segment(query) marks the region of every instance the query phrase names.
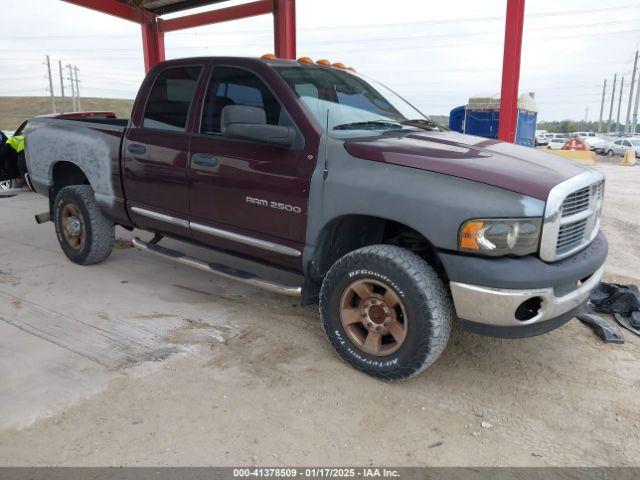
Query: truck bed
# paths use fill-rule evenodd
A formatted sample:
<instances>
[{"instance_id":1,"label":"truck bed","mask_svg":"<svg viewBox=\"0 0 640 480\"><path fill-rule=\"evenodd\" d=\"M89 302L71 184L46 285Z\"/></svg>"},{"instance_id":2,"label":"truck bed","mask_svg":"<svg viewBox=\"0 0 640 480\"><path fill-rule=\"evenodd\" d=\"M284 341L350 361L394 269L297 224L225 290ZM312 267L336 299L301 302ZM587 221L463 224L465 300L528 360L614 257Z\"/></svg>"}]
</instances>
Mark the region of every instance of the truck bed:
<instances>
[{"instance_id":1,"label":"truck bed","mask_svg":"<svg viewBox=\"0 0 640 480\"><path fill-rule=\"evenodd\" d=\"M127 219L124 207L124 198L120 178L120 152L123 135L129 120L104 118L63 119L57 118L35 118L30 120L25 130L25 146L27 169L36 191L44 195L49 195L49 189L54 175L64 168L79 168L94 189L96 201L105 212L115 218Z\"/></svg>"}]
</instances>

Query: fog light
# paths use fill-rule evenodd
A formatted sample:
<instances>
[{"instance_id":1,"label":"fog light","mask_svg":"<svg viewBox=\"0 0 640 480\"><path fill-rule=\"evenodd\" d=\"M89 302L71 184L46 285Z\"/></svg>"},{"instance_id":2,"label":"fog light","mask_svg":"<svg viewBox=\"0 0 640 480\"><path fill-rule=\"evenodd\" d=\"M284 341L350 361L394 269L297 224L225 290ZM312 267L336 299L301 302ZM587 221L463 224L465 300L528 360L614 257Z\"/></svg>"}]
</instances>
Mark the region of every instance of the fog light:
<instances>
[{"instance_id":1,"label":"fog light","mask_svg":"<svg viewBox=\"0 0 640 480\"><path fill-rule=\"evenodd\" d=\"M518 307L515 312L515 318L520 321L525 321L530 320L538 315L541 308L542 301L542 297L532 297L521 303Z\"/></svg>"}]
</instances>

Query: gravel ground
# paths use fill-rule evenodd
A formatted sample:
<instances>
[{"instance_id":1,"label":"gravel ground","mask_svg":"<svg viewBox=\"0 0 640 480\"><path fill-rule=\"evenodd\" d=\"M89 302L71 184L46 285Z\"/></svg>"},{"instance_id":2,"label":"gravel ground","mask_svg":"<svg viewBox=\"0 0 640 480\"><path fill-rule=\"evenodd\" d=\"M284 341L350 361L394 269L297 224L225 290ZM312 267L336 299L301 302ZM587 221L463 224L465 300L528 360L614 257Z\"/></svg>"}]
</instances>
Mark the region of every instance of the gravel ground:
<instances>
[{"instance_id":1,"label":"gravel ground","mask_svg":"<svg viewBox=\"0 0 640 480\"><path fill-rule=\"evenodd\" d=\"M28 216L44 209L45 201L30 194L2 201L0 223L13 226L0 231L0 249L4 256L0 276L0 378L5 378L0 406L0 465L303 465L560 466L640 466L640 339L625 331L625 345L605 345L576 320L547 335L525 340L499 340L456 331L445 353L435 365L413 381L397 384L380 383L347 367L330 348L322 334L317 313L276 296L235 285L134 252L123 240L107 263L86 269L68 263L57 248L51 225L35 227ZM611 244L605 279L640 284L640 168L602 164L608 178L603 228ZM3 338L16 339L2 345Z\"/></svg>"}]
</instances>

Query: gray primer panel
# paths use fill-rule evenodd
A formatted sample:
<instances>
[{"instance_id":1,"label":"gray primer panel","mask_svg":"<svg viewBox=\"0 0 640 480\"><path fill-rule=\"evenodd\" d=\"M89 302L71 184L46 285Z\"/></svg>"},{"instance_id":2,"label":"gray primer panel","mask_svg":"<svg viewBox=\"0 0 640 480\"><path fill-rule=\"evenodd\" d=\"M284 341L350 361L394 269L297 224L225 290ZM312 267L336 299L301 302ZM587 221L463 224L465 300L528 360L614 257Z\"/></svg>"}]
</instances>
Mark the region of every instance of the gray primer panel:
<instances>
[{"instance_id":1,"label":"gray primer panel","mask_svg":"<svg viewBox=\"0 0 640 480\"><path fill-rule=\"evenodd\" d=\"M27 127L25 136L26 142L26 158L28 170L34 181L46 186L51 186L53 165L60 161L67 161L76 165L83 171L95 192L96 200L101 204L111 208L116 200L112 183L111 158L114 139L100 133L96 128L118 132L123 132L123 127L91 123L84 126L80 121L40 118L31 120Z\"/></svg>"},{"instance_id":2,"label":"gray primer panel","mask_svg":"<svg viewBox=\"0 0 640 480\"><path fill-rule=\"evenodd\" d=\"M322 230L332 220L348 215L367 215L395 221L408 226L419 232L437 248L457 251L457 238L460 225L468 219L494 217L543 217L545 202L496 187L452 176L395 165L355 158L349 155L343 147L343 141L324 137L321 143L318 165L312 177L307 228L307 244L304 254L305 271L314 254L316 245ZM323 180L325 142L327 147L328 179Z\"/></svg>"}]
</instances>

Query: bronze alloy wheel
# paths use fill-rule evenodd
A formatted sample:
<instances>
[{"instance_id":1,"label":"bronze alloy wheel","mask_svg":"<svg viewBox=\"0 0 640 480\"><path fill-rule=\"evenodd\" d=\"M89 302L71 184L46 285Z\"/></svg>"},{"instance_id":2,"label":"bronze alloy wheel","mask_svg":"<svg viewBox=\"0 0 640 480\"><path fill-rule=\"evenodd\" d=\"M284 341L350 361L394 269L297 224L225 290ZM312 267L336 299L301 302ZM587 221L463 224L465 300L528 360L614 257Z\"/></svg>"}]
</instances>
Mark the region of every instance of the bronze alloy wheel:
<instances>
[{"instance_id":1,"label":"bronze alloy wheel","mask_svg":"<svg viewBox=\"0 0 640 480\"><path fill-rule=\"evenodd\" d=\"M377 280L366 278L353 282L346 288L341 298L340 307L340 316L343 328L353 343L368 354L376 356L385 356L396 352L401 346L406 338L408 322L404 307L398 296L391 287Z\"/></svg>"},{"instance_id":2,"label":"bronze alloy wheel","mask_svg":"<svg viewBox=\"0 0 640 480\"><path fill-rule=\"evenodd\" d=\"M85 227L82 215L78 207L70 202L64 205L61 214L61 228L67 244L74 250L80 250L83 248L85 241Z\"/></svg>"}]
</instances>

